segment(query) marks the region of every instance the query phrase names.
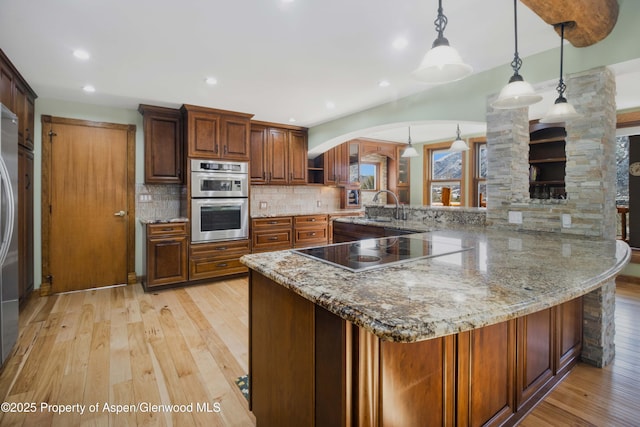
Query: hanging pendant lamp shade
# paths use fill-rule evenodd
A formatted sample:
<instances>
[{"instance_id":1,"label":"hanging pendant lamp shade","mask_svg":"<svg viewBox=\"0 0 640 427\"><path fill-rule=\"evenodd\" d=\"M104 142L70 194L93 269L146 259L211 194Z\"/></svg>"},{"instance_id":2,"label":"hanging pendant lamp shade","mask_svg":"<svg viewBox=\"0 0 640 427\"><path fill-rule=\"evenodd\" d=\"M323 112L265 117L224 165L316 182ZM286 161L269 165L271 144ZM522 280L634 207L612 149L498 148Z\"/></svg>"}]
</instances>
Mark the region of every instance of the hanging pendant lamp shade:
<instances>
[{"instance_id":1,"label":"hanging pendant lamp shade","mask_svg":"<svg viewBox=\"0 0 640 427\"><path fill-rule=\"evenodd\" d=\"M469 147L465 141L461 138L459 124L457 126L457 135L456 139L452 144L450 148L450 151L457 152L468 151Z\"/></svg>"},{"instance_id":2,"label":"hanging pendant lamp shade","mask_svg":"<svg viewBox=\"0 0 640 427\"><path fill-rule=\"evenodd\" d=\"M561 35L560 76L557 88L558 93L558 97L545 116L538 121L541 123L553 123L564 122L581 117L581 116L567 100L564 96L566 86L563 80L563 48L565 23L561 23Z\"/></svg>"},{"instance_id":3,"label":"hanging pendant lamp shade","mask_svg":"<svg viewBox=\"0 0 640 427\"><path fill-rule=\"evenodd\" d=\"M417 157L420 155L419 154L416 149L412 146L411 139L410 128L409 126L408 144L409 144L402 154L401 157Z\"/></svg>"},{"instance_id":4,"label":"hanging pendant lamp shade","mask_svg":"<svg viewBox=\"0 0 640 427\"><path fill-rule=\"evenodd\" d=\"M432 47L425 55L418 68L411 74L417 79L427 83L440 84L459 80L471 74L473 70L471 66L463 62L457 50L450 46L448 41L444 36L444 31L448 21L447 17L443 14L442 4L442 0L439 0L438 16L434 22L438 36L432 45Z\"/></svg>"},{"instance_id":5,"label":"hanging pendant lamp shade","mask_svg":"<svg viewBox=\"0 0 640 427\"><path fill-rule=\"evenodd\" d=\"M509 82L501 91L496 101L491 104L493 108L500 109L513 109L528 106L536 103L542 100L542 96L536 94L532 86L524 80L524 78L518 73L522 65L522 61L519 56L518 49L517 11L517 0L514 0L514 17L515 39L515 49L514 58L511 64L514 73Z\"/></svg>"}]
</instances>

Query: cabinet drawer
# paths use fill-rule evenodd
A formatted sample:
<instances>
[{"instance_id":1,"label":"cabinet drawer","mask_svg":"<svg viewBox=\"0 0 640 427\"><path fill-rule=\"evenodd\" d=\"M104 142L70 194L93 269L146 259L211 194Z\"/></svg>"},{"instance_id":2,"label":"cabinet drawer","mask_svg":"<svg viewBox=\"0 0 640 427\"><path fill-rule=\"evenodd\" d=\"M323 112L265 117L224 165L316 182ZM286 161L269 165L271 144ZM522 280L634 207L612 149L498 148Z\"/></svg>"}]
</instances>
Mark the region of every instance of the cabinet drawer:
<instances>
[{"instance_id":1,"label":"cabinet drawer","mask_svg":"<svg viewBox=\"0 0 640 427\"><path fill-rule=\"evenodd\" d=\"M326 225L322 227L311 227L299 229L296 229L294 236L294 243L296 247L308 245L321 244L326 244L328 237L327 227Z\"/></svg>"},{"instance_id":2,"label":"cabinet drawer","mask_svg":"<svg viewBox=\"0 0 640 427\"><path fill-rule=\"evenodd\" d=\"M147 224L147 237L158 236L166 236L183 235L187 235L187 224L183 222L177 223L171 223L151 224Z\"/></svg>"},{"instance_id":3,"label":"cabinet drawer","mask_svg":"<svg viewBox=\"0 0 640 427\"><path fill-rule=\"evenodd\" d=\"M261 230L277 228L281 228L292 227L292 217L275 217L273 218L266 218L254 219L252 222L252 228L255 230Z\"/></svg>"},{"instance_id":4,"label":"cabinet drawer","mask_svg":"<svg viewBox=\"0 0 640 427\"><path fill-rule=\"evenodd\" d=\"M230 258L230 255L239 257L242 255L250 253L250 240L236 240L234 241L229 241L210 243L192 244L190 248L190 257L207 257L217 259L226 258Z\"/></svg>"},{"instance_id":5,"label":"cabinet drawer","mask_svg":"<svg viewBox=\"0 0 640 427\"><path fill-rule=\"evenodd\" d=\"M326 225L328 220L327 215L305 215L299 216L294 217L294 227L299 227L316 226L322 224Z\"/></svg>"},{"instance_id":6,"label":"cabinet drawer","mask_svg":"<svg viewBox=\"0 0 640 427\"><path fill-rule=\"evenodd\" d=\"M189 276L190 280L195 280L219 277L228 275L244 273L248 272L248 268L239 261L239 256L237 257L222 259L217 259L210 257L193 257L190 261L190 269Z\"/></svg>"},{"instance_id":7,"label":"cabinet drawer","mask_svg":"<svg viewBox=\"0 0 640 427\"><path fill-rule=\"evenodd\" d=\"M280 246L284 244L291 244L292 241L291 230L275 230L277 231L265 232L258 232L254 233L253 246L255 248L262 246L270 246L275 245Z\"/></svg>"}]
</instances>

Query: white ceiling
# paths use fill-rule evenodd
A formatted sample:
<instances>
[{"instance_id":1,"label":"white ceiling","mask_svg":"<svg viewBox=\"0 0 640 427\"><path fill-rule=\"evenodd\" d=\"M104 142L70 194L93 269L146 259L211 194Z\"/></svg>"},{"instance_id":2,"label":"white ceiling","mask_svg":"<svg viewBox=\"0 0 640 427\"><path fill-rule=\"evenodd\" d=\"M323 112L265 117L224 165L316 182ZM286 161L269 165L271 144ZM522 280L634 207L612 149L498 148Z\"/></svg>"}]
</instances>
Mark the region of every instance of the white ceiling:
<instances>
[{"instance_id":1,"label":"white ceiling","mask_svg":"<svg viewBox=\"0 0 640 427\"><path fill-rule=\"evenodd\" d=\"M437 7L436 0L237 0L233 1L207 0L0 0L0 46L40 97L135 109L140 102L175 107L187 103L256 114L254 119L284 123L295 117L295 124L309 127L429 88L409 77L435 38L434 24ZM477 73L511 61L513 54L513 8L510 0L448 0L443 2L444 12L449 19L445 35ZM558 38L554 31L526 7L519 3L519 49L522 57L557 47ZM384 129L368 137L406 141L406 129L402 123L393 134ZM81 47L92 55L88 61L77 60L71 53ZM402 50L393 49L392 43L397 36L405 36L409 44ZM468 123L464 133L481 133L483 124ZM89 95L80 89L86 84L92 84L97 91ZM204 80L211 75L219 84L209 87ZM420 141L422 130L416 125L414 141ZM436 123L451 135L450 123ZM390 82L389 87L379 87L378 82L384 79ZM336 106L327 109L328 101ZM506 67L505 81L510 73Z\"/></svg>"}]
</instances>

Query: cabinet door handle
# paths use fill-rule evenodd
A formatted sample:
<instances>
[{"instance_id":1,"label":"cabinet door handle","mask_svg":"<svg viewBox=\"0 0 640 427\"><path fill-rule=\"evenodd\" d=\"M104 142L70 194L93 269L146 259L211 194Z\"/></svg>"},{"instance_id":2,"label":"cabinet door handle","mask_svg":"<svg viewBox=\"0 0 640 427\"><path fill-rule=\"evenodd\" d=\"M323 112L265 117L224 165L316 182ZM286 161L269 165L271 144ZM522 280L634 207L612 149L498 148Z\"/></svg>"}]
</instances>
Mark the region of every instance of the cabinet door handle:
<instances>
[{"instance_id":1,"label":"cabinet door handle","mask_svg":"<svg viewBox=\"0 0 640 427\"><path fill-rule=\"evenodd\" d=\"M277 220L273 220L268 223L272 225L278 224L278 221Z\"/></svg>"},{"instance_id":2,"label":"cabinet door handle","mask_svg":"<svg viewBox=\"0 0 640 427\"><path fill-rule=\"evenodd\" d=\"M314 236L317 234L314 232L309 233L310 236Z\"/></svg>"},{"instance_id":3,"label":"cabinet door handle","mask_svg":"<svg viewBox=\"0 0 640 427\"><path fill-rule=\"evenodd\" d=\"M25 176L27 183L25 187L26 190L30 189L31 185L30 175L29 174L25 174Z\"/></svg>"},{"instance_id":4,"label":"cabinet door handle","mask_svg":"<svg viewBox=\"0 0 640 427\"><path fill-rule=\"evenodd\" d=\"M311 222L315 222L317 220L314 218L309 218L311 219L307 219L307 221Z\"/></svg>"},{"instance_id":5,"label":"cabinet door handle","mask_svg":"<svg viewBox=\"0 0 640 427\"><path fill-rule=\"evenodd\" d=\"M222 251L229 249L226 247L218 247L216 248L215 249L215 250Z\"/></svg>"},{"instance_id":6,"label":"cabinet door handle","mask_svg":"<svg viewBox=\"0 0 640 427\"><path fill-rule=\"evenodd\" d=\"M218 144L215 144L214 153L218 154L219 150Z\"/></svg>"},{"instance_id":7,"label":"cabinet door handle","mask_svg":"<svg viewBox=\"0 0 640 427\"><path fill-rule=\"evenodd\" d=\"M269 237L268 241L269 240L271 241L275 241L279 240L278 237L274 236L273 237Z\"/></svg>"},{"instance_id":8,"label":"cabinet door handle","mask_svg":"<svg viewBox=\"0 0 640 427\"><path fill-rule=\"evenodd\" d=\"M221 263L217 264L217 267L224 268L224 267L228 267L228 264L226 263Z\"/></svg>"},{"instance_id":9,"label":"cabinet door handle","mask_svg":"<svg viewBox=\"0 0 640 427\"><path fill-rule=\"evenodd\" d=\"M225 144L224 149L224 154L228 154L228 148Z\"/></svg>"},{"instance_id":10,"label":"cabinet door handle","mask_svg":"<svg viewBox=\"0 0 640 427\"><path fill-rule=\"evenodd\" d=\"M266 181L266 172L263 172L262 177L263 180Z\"/></svg>"}]
</instances>

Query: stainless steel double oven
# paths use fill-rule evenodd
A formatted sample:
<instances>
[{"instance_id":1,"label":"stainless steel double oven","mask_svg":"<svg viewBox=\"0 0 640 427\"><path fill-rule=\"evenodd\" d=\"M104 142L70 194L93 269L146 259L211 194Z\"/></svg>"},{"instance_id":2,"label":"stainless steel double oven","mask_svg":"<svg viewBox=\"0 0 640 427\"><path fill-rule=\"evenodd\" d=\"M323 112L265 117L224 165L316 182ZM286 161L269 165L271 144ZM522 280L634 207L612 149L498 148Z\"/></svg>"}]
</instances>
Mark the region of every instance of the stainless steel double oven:
<instances>
[{"instance_id":1,"label":"stainless steel double oven","mask_svg":"<svg viewBox=\"0 0 640 427\"><path fill-rule=\"evenodd\" d=\"M192 231L191 235L192 243L212 242L216 241L244 239L248 238L249 218L249 187L248 162L237 162L191 159L191 217Z\"/></svg>"}]
</instances>

